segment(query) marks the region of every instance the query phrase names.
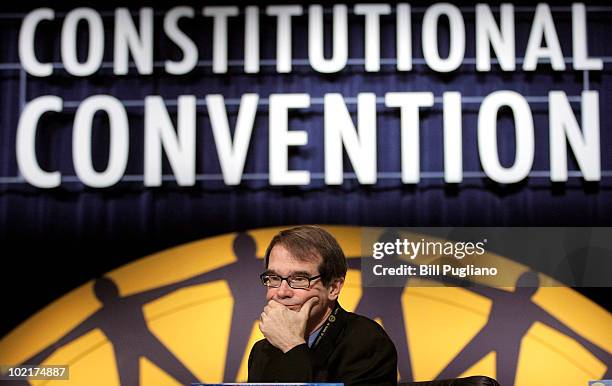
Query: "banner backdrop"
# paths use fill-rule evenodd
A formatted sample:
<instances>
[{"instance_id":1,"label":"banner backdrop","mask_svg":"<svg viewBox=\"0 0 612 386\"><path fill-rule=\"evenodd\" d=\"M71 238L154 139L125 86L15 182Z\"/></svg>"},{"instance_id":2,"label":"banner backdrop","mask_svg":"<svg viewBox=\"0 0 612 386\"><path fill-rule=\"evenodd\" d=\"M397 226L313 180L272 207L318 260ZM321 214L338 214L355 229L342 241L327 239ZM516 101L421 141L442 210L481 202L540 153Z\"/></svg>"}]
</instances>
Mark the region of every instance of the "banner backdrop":
<instances>
[{"instance_id":1,"label":"banner backdrop","mask_svg":"<svg viewBox=\"0 0 612 386\"><path fill-rule=\"evenodd\" d=\"M238 2L201 4L121 3L3 4L0 9L0 219L0 241L3 248L1 337L31 325L28 317L76 288L84 288L104 275L148 255L205 237L263 228L315 223L357 226L610 226L612 209L612 124L609 117L612 54L608 40L612 8L604 3L556 3L457 4L424 2L378 4L273 2L251 4ZM603 288L576 288L599 302L604 325L610 325L609 300ZM20 348L23 360L38 349L7 338L0 340L3 350ZM421 371L422 379L436 376L441 369ZM608 337L598 343L610 352ZM604 372L597 366L593 376Z\"/></svg>"}]
</instances>

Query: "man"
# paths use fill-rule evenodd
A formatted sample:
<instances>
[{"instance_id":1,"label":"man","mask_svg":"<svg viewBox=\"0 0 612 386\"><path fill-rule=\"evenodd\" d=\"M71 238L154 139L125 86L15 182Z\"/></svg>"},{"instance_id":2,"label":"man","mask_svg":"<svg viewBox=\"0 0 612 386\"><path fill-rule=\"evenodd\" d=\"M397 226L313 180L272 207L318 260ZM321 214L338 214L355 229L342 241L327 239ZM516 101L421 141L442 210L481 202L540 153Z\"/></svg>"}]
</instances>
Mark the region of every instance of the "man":
<instances>
[{"instance_id":1,"label":"man","mask_svg":"<svg viewBox=\"0 0 612 386\"><path fill-rule=\"evenodd\" d=\"M260 328L265 338L254 345L249 357L249 382L342 382L346 384L397 385L397 355L394 345L381 327L371 319L342 310L337 300L343 285L347 269L346 259L342 250L335 239L327 231L315 226L301 226L282 231L273 238L266 251L265 260L266 271L261 275L262 284L267 287L267 304L261 314Z\"/></svg>"}]
</instances>

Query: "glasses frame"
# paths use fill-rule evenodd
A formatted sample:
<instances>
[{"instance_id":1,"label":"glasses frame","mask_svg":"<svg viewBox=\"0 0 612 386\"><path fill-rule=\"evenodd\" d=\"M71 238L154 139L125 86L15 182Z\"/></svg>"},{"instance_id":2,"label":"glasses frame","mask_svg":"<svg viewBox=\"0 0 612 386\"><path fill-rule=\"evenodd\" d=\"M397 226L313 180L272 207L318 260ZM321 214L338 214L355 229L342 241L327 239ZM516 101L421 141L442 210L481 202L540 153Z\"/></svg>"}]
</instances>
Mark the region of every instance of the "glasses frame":
<instances>
[{"instance_id":1,"label":"glasses frame","mask_svg":"<svg viewBox=\"0 0 612 386\"><path fill-rule=\"evenodd\" d=\"M282 285L282 281L286 281L289 287L293 289L308 289L312 286L312 281L321 278L321 274L315 276L309 277L301 275L290 275L286 277L276 274L271 274L267 272L263 272L265 273L260 274L260 278L262 285L268 288L280 288ZM293 287L289 279L296 276L302 277L308 279L308 287ZM264 276L275 276L281 279L279 286L271 286L264 283Z\"/></svg>"}]
</instances>

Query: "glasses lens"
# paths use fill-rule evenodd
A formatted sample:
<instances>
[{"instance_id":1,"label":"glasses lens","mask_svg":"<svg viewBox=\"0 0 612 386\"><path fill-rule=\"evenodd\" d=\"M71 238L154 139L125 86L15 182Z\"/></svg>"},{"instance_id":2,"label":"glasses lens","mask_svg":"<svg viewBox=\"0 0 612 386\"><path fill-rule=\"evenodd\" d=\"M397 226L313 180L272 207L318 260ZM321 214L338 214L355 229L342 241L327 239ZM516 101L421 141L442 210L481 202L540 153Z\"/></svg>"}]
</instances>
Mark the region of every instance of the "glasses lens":
<instances>
[{"instance_id":1,"label":"glasses lens","mask_svg":"<svg viewBox=\"0 0 612 386\"><path fill-rule=\"evenodd\" d=\"M310 283L309 278L302 276L293 276L295 277L290 277L288 280L291 287L294 288L308 288Z\"/></svg>"},{"instance_id":2,"label":"glasses lens","mask_svg":"<svg viewBox=\"0 0 612 386\"><path fill-rule=\"evenodd\" d=\"M279 287L282 279L278 276L272 275L263 275L262 280L263 284L268 287Z\"/></svg>"}]
</instances>

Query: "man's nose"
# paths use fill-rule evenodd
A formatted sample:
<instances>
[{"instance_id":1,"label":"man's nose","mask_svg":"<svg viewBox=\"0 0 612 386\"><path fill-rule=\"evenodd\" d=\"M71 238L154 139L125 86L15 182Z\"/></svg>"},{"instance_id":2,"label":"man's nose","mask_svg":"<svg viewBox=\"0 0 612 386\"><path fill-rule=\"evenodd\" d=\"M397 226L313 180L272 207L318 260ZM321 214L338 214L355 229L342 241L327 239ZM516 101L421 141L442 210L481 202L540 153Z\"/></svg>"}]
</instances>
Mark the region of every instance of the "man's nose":
<instances>
[{"instance_id":1,"label":"man's nose","mask_svg":"<svg viewBox=\"0 0 612 386\"><path fill-rule=\"evenodd\" d=\"M284 298L292 297L293 295L293 290L288 284L287 280L282 280L281 283L280 287L278 287L277 294L279 297Z\"/></svg>"}]
</instances>

